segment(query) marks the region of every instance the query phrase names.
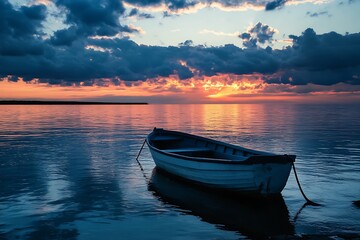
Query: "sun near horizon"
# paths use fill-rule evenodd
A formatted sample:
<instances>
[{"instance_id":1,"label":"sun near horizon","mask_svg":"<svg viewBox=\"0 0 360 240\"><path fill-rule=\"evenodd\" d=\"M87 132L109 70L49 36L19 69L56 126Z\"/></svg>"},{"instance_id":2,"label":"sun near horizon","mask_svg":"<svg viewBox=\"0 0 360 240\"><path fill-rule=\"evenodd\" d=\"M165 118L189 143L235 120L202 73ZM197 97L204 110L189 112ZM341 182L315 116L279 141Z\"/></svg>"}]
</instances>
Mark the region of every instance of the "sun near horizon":
<instances>
[{"instance_id":1,"label":"sun near horizon","mask_svg":"<svg viewBox=\"0 0 360 240\"><path fill-rule=\"evenodd\" d=\"M10 81L4 81L0 82L0 100L9 100L70 101L88 101L111 102L144 102L156 104L163 103L181 104L186 103L253 103L276 102L309 103L353 103L360 102L360 94L344 84L339 84L338 88L349 88L349 90L341 92L334 91L328 87L318 88L318 90L308 93L300 93L288 91L280 91L286 88L291 88L291 86L283 86L278 90L279 86L267 84L260 80L255 82L247 80L232 81L230 84L218 76L215 80L210 78L198 80L194 79L185 80L173 79L168 79L165 85L163 79L160 84L156 81L141 81L128 84L100 86L69 86L53 85L37 83L27 83L23 81L12 82ZM299 89L308 87L310 86L301 86Z\"/></svg>"}]
</instances>

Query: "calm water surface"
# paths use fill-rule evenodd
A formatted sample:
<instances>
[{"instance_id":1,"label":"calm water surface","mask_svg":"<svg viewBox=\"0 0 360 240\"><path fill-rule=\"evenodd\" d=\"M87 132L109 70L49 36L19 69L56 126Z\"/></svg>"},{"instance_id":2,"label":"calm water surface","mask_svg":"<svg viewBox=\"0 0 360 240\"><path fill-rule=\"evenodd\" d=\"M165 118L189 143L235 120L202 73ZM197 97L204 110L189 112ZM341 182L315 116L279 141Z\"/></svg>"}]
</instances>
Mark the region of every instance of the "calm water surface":
<instances>
[{"instance_id":1,"label":"calm water surface","mask_svg":"<svg viewBox=\"0 0 360 240\"><path fill-rule=\"evenodd\" d=\"M304 237L310 235L333 237L360 237L360 210L351 201L360 200L360 106L350 105L251 104L247 105L181 105L73 106L0 106L0 239L226 239L234 239L282 236ZM154 169L154 163L146 147L140 157L145 171L141 172L135 160L144 138L155 126L189 132L260 150L297 155L296 165L304 190L310 199L323 205L319 207L309 206L302 208L304 201L291 174L281 198L273 202L245 201L239 197L226 196L196 188L173 179Z\"/></svg>"}]
</instances>

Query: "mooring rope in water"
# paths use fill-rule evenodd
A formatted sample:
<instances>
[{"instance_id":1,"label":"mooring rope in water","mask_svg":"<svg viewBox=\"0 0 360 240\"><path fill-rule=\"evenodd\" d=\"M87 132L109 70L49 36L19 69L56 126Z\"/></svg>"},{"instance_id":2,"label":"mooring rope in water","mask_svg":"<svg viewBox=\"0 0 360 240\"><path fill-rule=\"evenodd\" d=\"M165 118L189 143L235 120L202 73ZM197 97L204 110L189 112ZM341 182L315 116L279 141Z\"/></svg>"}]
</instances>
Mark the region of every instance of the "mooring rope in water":
<instances>
[{"instance_id":1,"label":"mooring rope in water","mask_svg":"<svg viewBox=\"0 0 360 240\"><path fill-rule=\"evenodd\" d=\"M306 201L307 201L306 204L314 206L321 206L321 204L316 203L307 198L307 197L303 191L298 178L294 162L292 162L292 165L294 172L297 183L301 193L302 193L303 196Z\"/></svg>"},{"instance_id":2,"label":"mooring rope in water","mask_svg":"<svg viewBox=\"0 0 360 240\"><path fill-rule=\"evenodd\" d=\"M136 160L142 172L145 179L146 179L146 180L148 184L150 180L149 179L146 175L144 170L139 160L139 157L146 142L146 139L144 139L144 141L137 155Z\"/></svg>"}]
</instances>

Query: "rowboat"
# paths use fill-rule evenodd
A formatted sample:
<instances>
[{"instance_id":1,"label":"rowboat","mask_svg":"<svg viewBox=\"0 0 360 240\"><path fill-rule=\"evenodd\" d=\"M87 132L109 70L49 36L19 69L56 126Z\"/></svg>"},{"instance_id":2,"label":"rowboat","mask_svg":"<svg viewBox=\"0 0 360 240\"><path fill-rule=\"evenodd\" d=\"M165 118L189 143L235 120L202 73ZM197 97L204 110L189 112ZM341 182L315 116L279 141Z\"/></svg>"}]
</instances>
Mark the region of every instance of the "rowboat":
<instances>
[{"instance_id":1,"label":"rowboat","mask_svg":"<svg viewBox=\"0 0 360 240\"><path fill-rule=\"evenodd\" d=\"M295 155L282 155L254 150L187 133L175 131L171 131L160 128L156 128L146 137L146 141L153 159L158 168L183 179L208 187L218 189L243 193L251 193L263 195L269 195L280 194L287 182L291 169L293 163L296 157Z\"/></svg>"}]
</instances>

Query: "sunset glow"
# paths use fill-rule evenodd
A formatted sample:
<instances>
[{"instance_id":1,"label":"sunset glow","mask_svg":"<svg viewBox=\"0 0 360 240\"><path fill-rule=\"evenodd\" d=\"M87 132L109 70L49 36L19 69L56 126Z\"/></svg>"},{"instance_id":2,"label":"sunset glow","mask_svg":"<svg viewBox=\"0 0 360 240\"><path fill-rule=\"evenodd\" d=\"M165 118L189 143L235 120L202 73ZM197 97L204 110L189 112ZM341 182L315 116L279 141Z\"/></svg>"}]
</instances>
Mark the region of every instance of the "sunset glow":
<instances>
[{"instance_id":1,"label":"sunset glow","mask_svg":"<svg viewBox=\"0 0 360 240\"><path fill-rule=\"evenodd\" d=\"M213 0L175 1L147 1L141 0L121 1L60 1L42 0L28 1L2 0L0 4L0 22L4 23L0 31L0 100L83 100L164 103L232 103L276 101L317 102L349 102L358 101L360 93L360 58L358 53L360 49L360 27L350 19L357 19L360 2L347 0L336 1L320 0L258 1L254 0L238 1Z\"/></svg>"},{"instance_id":2,"label":"sunset glow","mask_svg":"<svg viewBox=\"0 0 360 240\"><path fill-rule=\"evenodd\" d=\"M5 80L0 82L0 96L4 99L11 100L15 99L34 100L94 100L105 99L105 101L118 99L124 101L128 98L130 103L137 99L154 103L160 103L165 98L177 98L181 103L229 102L286 101L306 102L314 100L317 101L331 101L332 98L337 100L344 101L348 100L355 101L360 100L360 86L355 89L350 86L342 84L336 87L341 91L334 91L327 87L315 85L300 86L296 87L289 85L270 84L266 83L257 76L257 80L251 80L251 76L241 78L234 76L225 75L221 76L197 78L184 80L180 80L176 75L169 78L150 79L146 81L128 82L122 81L116 85L110 82L110 80L106 85L102 79L102 86L96 85L87 86L83 85L77 86L75 85L71 86L51 85L44 83L38 83L36 79L27 83L21 80L16 82ZM309 92L305 95L301 92L307 91Z\"/></svg>"}]
</instances>

